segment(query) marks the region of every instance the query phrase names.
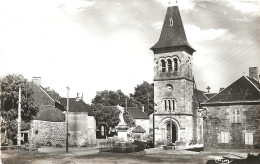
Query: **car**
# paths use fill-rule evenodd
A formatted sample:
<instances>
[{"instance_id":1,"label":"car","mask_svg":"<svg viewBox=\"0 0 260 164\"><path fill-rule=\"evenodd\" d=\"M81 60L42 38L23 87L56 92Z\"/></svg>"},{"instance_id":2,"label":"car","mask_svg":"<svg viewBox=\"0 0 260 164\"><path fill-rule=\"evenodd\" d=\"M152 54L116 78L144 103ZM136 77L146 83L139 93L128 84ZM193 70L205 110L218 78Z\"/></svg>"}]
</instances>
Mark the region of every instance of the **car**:
<instances>
[{"instance_id":1,"label":"car","mask_svg":"<svg viewBox=\"0 0 260 164\"><path fill-rule=\"evenodd\" d=\"M154 145L153 140L147 140L146 143L146 148L154 148Z\"/></svg>"}]
</instances>

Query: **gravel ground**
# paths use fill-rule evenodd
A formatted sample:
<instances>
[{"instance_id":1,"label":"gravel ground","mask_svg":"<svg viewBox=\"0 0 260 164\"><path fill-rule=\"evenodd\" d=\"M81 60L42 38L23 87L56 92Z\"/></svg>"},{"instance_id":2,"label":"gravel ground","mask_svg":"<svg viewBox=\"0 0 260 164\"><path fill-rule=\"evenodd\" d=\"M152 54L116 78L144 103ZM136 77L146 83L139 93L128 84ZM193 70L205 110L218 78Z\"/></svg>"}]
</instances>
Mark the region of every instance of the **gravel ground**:
<instances>
[{"instance_id":1,"label":"gravel ground","mask_svg":"<svg viewBox=\"0 0 260 164\"><path fill-rule=\"evenodd\" d=\"M233 150L235 149L227 150L212 150L200 152L196 152L184 150L164 150L159 148L147 149L145 151L133 153L121 153L99 152L97 148L79 148L77 147L69 148L69 153L65 153L65 148L45 147L37 149L39 151L13 150L8 150L2 151L1 159L4 164L69 164L81 164L85 163L96 164L103 164L101 163L109 164L133 164L140 163L138 164L151 163L199 163L197 164L206 163L215 163L215 158L228 157L238 161L235 162L244 160L249 152L256 154L260 153L260 150Z\"/></svg>"}]
</instances>

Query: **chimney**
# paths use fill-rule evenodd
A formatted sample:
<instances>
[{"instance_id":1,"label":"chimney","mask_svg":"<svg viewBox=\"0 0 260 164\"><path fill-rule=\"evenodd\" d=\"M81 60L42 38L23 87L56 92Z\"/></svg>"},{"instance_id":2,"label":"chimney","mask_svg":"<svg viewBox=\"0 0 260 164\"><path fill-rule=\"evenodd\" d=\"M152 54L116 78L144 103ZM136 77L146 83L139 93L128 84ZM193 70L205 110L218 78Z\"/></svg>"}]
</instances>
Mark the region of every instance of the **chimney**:
<instances>
[{"instance_id":1,"label":"chimney","mask_svg":"<svg viewBox=\"0 0 260 164\"><path fill-rule=\"evenodd\" d=\"M259 67L249 67L249 77L253 78L257 81L259 82L258 68Z\"/></svg>"},{"instance_id":2,"label":"chimney","mask_svg":"<svg viewBox=\"0 0 260 164\"><path fill-rule=\"evenodd\" d=\"M41 86L41 77L33 77L32 80L37 86Z\"/></svg>"},{"instance_id":3,"label":"chimney","mask_svg":"<svg viewBox=\"0 0 260 164\"><path fill-rule=\"evenodd\" d=\"M142 107L142 112L144 112L144 104Z\"/></svg>"}]
</instances>

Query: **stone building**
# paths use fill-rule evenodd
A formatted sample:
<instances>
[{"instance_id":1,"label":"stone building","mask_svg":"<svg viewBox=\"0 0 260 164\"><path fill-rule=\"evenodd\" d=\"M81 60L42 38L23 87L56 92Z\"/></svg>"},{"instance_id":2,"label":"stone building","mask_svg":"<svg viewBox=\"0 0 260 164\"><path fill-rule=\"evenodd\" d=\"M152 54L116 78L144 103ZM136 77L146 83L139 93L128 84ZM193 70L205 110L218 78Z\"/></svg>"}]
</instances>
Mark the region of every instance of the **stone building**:
<instances>
[{"instance_id":1,"label":"stone building","mask_svg":"<svg viewBox=\"0 0 260 164\"><path fill-rule=\"evenodd\" d=\"M196 115L196 108L193 107L194 101L194 80L192 72L193 52L196 52L190 45L187 40L182 21L178 6L168 6L159 40L151 49L154 53L154 90L155 112L152 117L153 127L153 136L155 145L162 142L165 143L175 143L187 145L188 144L195 141L202 133L198 134L197 129L199 127L198 123L202 123Z\"/></svg>"},{"instance_id":2,"label":"stone building","mask_svg":"<svg viewBox=\"0 0 260 164\"><path fill-rule=\"evenodd\" d=\"M54 97L56 97L50 95L51 91L46 91L41 85L41 78L39 77L35 77L30 84L33 91L33 98L36 105L38 106L39 110L36 117L29 123L28 130L29 143L34 144L38 143L42 145L57 145L55 144L65 145L65 122L64 124L65 118L63 113L62 115L62 107L60 103L58 101L58 95L56 100Z\"/></svg>"},{"instance_id":3,"label":"stone building","mask_svg":"<svg viewBox=\"0 0 260 164\"><path fill-rule=\"evenodd\" d=\"M203 108L204 122L203 128L204 130L204 145L205 149L216 148L260 148L260 84L258 78L257 68L252 67L249 72L250 77L243 76L208 100L200 104Z\"/></svg>"},{"instance_id":4,"label":"stone building","mask_svg":"<svg viewBox=\"0 0 260 164\"><path fill-rule=\"evenodd\" d=\"M39 109L37 115L31 123L29 123L29 130L27 130L29 134L29 142L32 144L50 145L54 145L58 144L64 146L65 146L66 134L65 113L62 112L66 110L67 98L60 98L58 94L53 90L49 88L43 88L41 85L41 78L37 77L32 79L31 86L34 92L33 95L34 102L35 102ZM69 146L84 146L96 143L96 123L93 112L90 106L86 104L83 100L78 100L75 98L69 98L69 111L68 115L69 125Z\"/></svg>"},{"instance_id":5,"label":"stone building","mask_svg":"<svg viewBox=\"0 0 260 164\"><path fill-rule=\"evenodd\" d=\"M90 105L86 104L83 100L79 100L75 98L69 98L69 108L68 119L69 145L72 146L83 146L92 145L96 144L96 121L95 119L93 110L92 110ZM67 105L67 98L61 98L60 101L62 105L62 106L66 107Z\"/></svg>"},{"instance_id":6,"label":"stone building","mask_svg":"<svg viewBox=\"0 0 260 164\"><path fill-rule=\"evenodd\" d=\"M145 131L144 135L142 136L145 137L149 135L149 117L144 111L139 109L140 108L134 107L127 107L127 111L128 111L131 118L135 123L136 127L138 126L142 127Z\"/></svg>"}]
</instances>

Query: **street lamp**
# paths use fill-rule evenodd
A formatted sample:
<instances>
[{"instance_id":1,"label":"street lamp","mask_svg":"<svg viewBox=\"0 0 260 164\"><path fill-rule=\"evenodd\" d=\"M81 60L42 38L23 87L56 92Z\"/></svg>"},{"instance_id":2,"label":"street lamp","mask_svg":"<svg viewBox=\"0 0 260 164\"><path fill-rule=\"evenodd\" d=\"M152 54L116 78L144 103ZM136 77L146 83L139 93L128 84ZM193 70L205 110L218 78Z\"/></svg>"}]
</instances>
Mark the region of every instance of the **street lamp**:
<instances>
[{"instance_id":1,"label":"street lamp","mask_svg":"<svg viewBox=\"0 0 260 164\"><path fill-rule=\"evenodd\" d=\"M66 116L66 153L68 153L68 119L69 105L69 92L70 88L68 87L67 87L67 101Z\"/></svg>"}]
</instances>

